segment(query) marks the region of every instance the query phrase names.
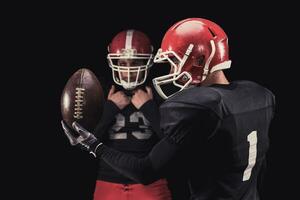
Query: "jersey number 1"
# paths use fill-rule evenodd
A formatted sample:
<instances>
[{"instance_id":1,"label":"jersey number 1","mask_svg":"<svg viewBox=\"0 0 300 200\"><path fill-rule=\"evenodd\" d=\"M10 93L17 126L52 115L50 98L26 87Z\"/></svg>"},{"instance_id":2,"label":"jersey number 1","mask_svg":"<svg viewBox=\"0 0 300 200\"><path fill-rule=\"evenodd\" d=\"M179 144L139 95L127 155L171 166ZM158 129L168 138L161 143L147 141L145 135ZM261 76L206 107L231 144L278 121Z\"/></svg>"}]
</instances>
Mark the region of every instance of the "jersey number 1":
<instances>
[{"instance_id":1,"label":"jersey number 1","mask_svg":"<svg viewBox=\"0 0 300 200\"><path fill-rule=\"evenodd\" d=\"M247 139L249 143L249 152L248 165L246 169L244 170L243 177L243 181L246 181L250 179L251 175L252 169L254 166L256 162L257 152L257 131L252 131L247 137Z\"/></svg>"}]
</instances>

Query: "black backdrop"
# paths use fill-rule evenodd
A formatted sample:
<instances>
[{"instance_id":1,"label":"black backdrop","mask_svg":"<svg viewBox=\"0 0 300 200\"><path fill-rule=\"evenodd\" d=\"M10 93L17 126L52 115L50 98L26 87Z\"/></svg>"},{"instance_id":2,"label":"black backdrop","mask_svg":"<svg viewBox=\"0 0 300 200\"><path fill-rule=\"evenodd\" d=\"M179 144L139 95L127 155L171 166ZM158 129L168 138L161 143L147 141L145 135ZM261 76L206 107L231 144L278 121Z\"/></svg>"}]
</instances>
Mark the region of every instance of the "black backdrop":
<instances>
[{"instance_id":1,"label":"black backdrop","mask_svg":"<svg viewBox=\"0 0 300 200\"><path fill-rule=\"evenodd\" d=\"M95 73L105 88L111 84L111 73L106 61L107 46L114 35L122 30L130 28L141 30L148 34L157 50L164 33L171 25L180 20L191 17L200 17L209 19L222 26L229 38L230 56L233 62L231 69L226 72L231 81L245 79L255 81L267 87L274 92L277 98L277 113L270 130L271 146L268 156L269 167L266 176L266 183L264 193L264 199L283 198L290 195L293 190L290 183L294 173L294 161L288 160L292 156L291 152L295 152L291 137L292 128L284 128L290 124L283 122L291 111L283 106L290 103L289 94L293 91L290 87L286 87L283 82L289 82L284 79L287 72L286 66L290 65L287 55L289 51L286 38L289 34L293 35L294 29L290 30L287 21L280 12L285 9L283 5L264 6L260 4L250 4L246 2L233 5L219 4L205 5L201 2L190 3L186 2L176 3L168 3L164 5L141 1L136 3L134 8L125 3L109 2L112 4L88 6L78 5L43 4L36 8L26 4L26 9L20 5L15 8L14 13L7 16L15 23L7 23L12 31L12 37L13 45L8 45L19 54L11 60L10 64L19 67L11 68L27 89L18 89L17 96L27 97L22 100L14 98L16 104L22 104L22 111L24 115L12 118L14 130L17 130L17 156L12 159L17 162L11 168L16 176L11 175L10 180L14 189L18 191L10 194L23 196L29 194L32 199L74 199L91 200L96 176L96 163L90 155L70 146L60 127L60 95L67 80L76 70L82 67L87 67ZM154 65L151 75L159 73Z\"/></svg>"}]
</instances>

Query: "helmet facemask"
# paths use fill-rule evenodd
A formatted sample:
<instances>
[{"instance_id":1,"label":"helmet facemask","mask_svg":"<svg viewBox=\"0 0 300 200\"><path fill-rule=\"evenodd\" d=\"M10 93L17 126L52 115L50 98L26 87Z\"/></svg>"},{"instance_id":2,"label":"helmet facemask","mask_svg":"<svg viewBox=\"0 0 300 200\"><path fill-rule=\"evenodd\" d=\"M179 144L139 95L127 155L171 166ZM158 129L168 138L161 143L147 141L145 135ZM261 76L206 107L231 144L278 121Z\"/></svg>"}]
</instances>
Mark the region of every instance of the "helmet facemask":
<instances>
[{"instance_id":1,"label":"helmet facemask","mask_svg":"<svg viewBox=\"0 0 300 200\"><path fill-rule=\"evenodd\" d=\"M186 62L193 48L193 44L190 44L182 58L175 52L173 51L168 51L162 52L162 49L159 49L155 57L154 58L154 62L157 63L169 63L171 67L171 71L169 74L162 76L157 77L153 79L153 84L155 88L159 94L162 98L166 99L174 95L175 93L168 95L162 90L161 86L166 84L170 84L171 83L178 88L178 92L188 87L188 85L192 82L192 78L190 74L186 71L182 71L182 68Z\"/></svg>"},{"instance_id":2,"label":"helmet facemask","mask_svg":"<svg viewBox=\"0 0 300 200\"><path fill-rule=\"evenodd\" d=\"M112 74L114 82L122 87L127 90L131 90L144 83L146 79L148 74L148 70L152 65L152 58L153 58L152 54L146 54L136 53L136 49L122 49L121 53L109 53L107 57L110 66L112 70Z\"/></svg>"}]
</instances>

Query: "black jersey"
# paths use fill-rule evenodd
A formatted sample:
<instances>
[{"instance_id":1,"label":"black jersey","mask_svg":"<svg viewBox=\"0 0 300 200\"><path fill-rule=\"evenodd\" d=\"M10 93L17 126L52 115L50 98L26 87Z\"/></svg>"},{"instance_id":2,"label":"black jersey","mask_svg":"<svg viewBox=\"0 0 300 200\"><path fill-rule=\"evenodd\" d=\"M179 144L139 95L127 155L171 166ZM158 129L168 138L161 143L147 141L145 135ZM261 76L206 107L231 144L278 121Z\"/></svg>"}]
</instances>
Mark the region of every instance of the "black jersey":
<instances>
[{"instance_id":1,"label":"black jersey","mask_svg":"<svg viewBox=\"0 0 300 200\"><path fill-rule=\"evenodd\" d=\"M162 106L162 113L170 113L162 116L162 126L165 133L171 135L175 142L185 147L185 154L195 155L186 159L185 160L188 166L188 170L190 181L190 186L193 199L258 199L257 186L257 178L262 165L269 145L268 132L269 125L273 115L274 105L274 99L272 93L266 89L252 82L244 81L234 82L229 85L215 85L208 87L197 87L186 90L180 94L171 99ZM189 129L188 133L184 130L175 134L173 134L181 129Z\"/></svg>"},{"instance_id":2,"label":"black jersey","mask_svg":"<svg viewBox=\"0 0 300 200\"><path fill-rule=\"evenodd\" d=\"M248 200L259 199L257 184L259 173L264 162L269 143L268 134L269 125L273 116L275 103L273 94L265 88L255 83L247 81L237 81L226 85L213 85L206 87L195 87L184 90L165 101L160 108L161 118L161 130L167 136L156 145L146 158L140 159L125 155L104 146L97 152L108 164L128 177L146 184L151 182L156 173L165 168L176 167L176 162L185 165L184 170L177 172L187 174L191 192L191 199L241 199Z\"/></svg>"},{"instance_id":3,"label":"black jersey","mask_svg":"<svg viewBox=\"0 0 300 200\"><path fill-rule=\"evenodd\" d=\"M94 134L105 144L110 147L125 153L138 157L143 157L147 155L152 148L159 140L159 113L158 106L154 100L150 100L143 105L139 110L135 108L133 104L130 104L121 110L111 101L107 101L104 106L104 111L100 122ZM99 158L98 166L99 164L97 179L117 183L127 184L135 182L125 177L113 169ZM128 91L123 91L129 96L132 94Z\"/></svg>"}]
</instances>

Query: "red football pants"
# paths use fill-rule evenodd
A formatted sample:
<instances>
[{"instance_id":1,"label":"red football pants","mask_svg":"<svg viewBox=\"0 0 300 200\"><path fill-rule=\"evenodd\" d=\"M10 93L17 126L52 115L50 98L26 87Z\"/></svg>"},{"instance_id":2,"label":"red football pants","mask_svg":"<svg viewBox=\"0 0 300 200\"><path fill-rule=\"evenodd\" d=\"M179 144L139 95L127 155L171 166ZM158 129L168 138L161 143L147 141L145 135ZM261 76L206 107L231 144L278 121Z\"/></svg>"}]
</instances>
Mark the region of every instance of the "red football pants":
<instances>
[{"instance_id":1,"label":"red football pants","mask_svg":"<svg viewBox=\"0 0 300 200\"><path fill-rule=\"evenodd\" d=\"M97 180L95 189L94 194L94 200L171 200L171 194L166 180L165 179L161 179L149 185L135 184L120 184Z\"/></svg>"}]
</instances>

